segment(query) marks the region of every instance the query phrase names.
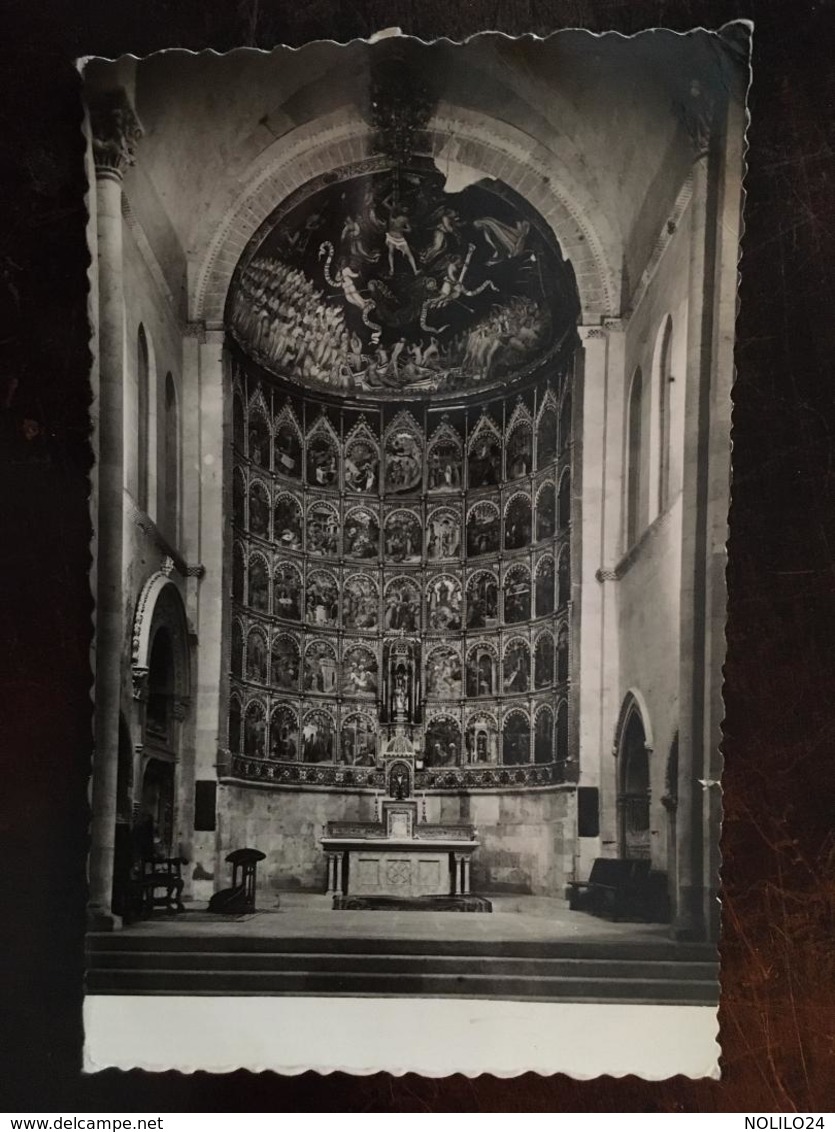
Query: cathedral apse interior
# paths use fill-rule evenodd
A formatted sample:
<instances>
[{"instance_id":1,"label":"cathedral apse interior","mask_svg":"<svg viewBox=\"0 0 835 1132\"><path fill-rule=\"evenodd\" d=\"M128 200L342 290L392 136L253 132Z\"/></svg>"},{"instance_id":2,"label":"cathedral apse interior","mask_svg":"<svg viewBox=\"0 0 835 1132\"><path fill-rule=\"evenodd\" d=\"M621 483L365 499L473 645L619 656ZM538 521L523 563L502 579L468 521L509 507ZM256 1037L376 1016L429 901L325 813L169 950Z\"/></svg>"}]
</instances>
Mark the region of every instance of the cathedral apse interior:
<instances>
[{"instance_id":1,"label":"cathedral apse interior","mask_svg":"<svg viewBox=\"0 0 835 1132\"><path fill-rule=\"evenodd\" d=\"M697 784L718 778L733 321L741 178L742 96L710 51L684 39L656 66L645 47L579 35L522 47L489 35L466 44L356 43L214 57L165 56L88 65L90 209L98 413L96 751L93 775L91 910L119 924L137 826L148 822L161 850L183 859L183 899L203 903L228 883L226 855L247 845L261 852L259 900L336 891L347 879L332 872L321 842L332 826L377 822L384 798L413 803L416 823L470 831L472 893L565 898L601 856L646 861L665 892L665 916L681 939L715 935L719 800ZM407 768L408 786L392 794L392 758ZM223 106L211 95L215 80L235 92ZM628 50L642 57L640 73L625 68Z\"/></svg>"}]
</instances>

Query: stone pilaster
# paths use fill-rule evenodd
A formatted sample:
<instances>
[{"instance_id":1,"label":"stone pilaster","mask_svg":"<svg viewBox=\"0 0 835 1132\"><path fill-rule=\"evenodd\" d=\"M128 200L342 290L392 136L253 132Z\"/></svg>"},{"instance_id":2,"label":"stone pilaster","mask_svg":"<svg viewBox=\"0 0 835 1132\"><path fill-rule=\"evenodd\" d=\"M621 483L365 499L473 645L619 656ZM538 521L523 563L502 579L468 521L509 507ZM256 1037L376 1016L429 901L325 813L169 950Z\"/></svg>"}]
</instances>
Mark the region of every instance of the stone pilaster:
<instances>
[{"instance_id":1,"label":"stone pilaster","mask_svg":"<svg viewBox=\"0 0 835 1132\"><path fill-rule=\"evenodd\" d=\"M90 114L96 180L99 392L97 444L98 481L96 631L95 730L90 871L90 910L92 922L105 925L114 923L111 912L114 853L120 707L124 627L123 572L124 393L124 309L122 245L122 174L133 159L134 147L141 131L124 90L107 91L93 101Z\"/></svg>"},{"instance_id":2,"label":"stone pilaster","mask_svg":"<svg viewBox=\"0 0 835 1132\"><path fill-rule=\"evenodd\" d=\"M713 266L715 258L714 195L711 191L711 156L702 150L704 138L701 128L693 139L699 150L693 166L685 400L684 475L682 506L682 574L681 578L679 758L676 824L677 843L673 933L678 939L698 939L704 936L702 858L704 833L701 817L701 790L698 779L703 778L705 673L706 460L704 443L710 428L711 345L713 330Z\"/></svg>"},{"instance_id":3,"label":"stone pilaster","mask_svg":"<svg viewBox=\"0 0 835 1132\"><path fill-rule=\"evenodd\" d=\"M580 728L580 783L600 789L600 843L579 846L585 855L577 864L579 875L586 875L594 855L614 855L617 850L616 776L611 755L612 732L618 711L618 624L617 593L613 568L619 555L622 505L622 441L624 338L622 321L609 319L604 324L580 327L581 350L582 419L577 421L576 435L582 437L581 476L582 512L579 545L574 548L575 567L581 582L575 638L581 642L579 664L571 674L579 683L578 712Z\"/></svg>"}]
</instances>

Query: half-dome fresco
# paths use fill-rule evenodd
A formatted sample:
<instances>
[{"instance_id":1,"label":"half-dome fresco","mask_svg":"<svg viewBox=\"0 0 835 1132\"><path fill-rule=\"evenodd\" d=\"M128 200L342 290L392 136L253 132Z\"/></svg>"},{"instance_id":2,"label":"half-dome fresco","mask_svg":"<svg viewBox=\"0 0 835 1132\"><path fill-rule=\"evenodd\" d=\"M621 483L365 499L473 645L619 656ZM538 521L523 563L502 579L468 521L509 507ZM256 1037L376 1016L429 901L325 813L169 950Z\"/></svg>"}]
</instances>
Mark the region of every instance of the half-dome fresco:
<instances>
[{"instance_id":1,"label":"half-dome fresco","mask_svg":"<svg viewBox=\"0 0 835 1132\"><path fill-rule=\"evenodd\" d=\"M576 320L576 291L571 272L538 215L497 182L482 182L457 193L445 193L441 176L433 170L371 172L323 184L264 225L252 250L245 254L230 295L227 323L240 345L264 367L299 384L349 394L381 396L455 394L497 384L520 372L527 372L557 349Z\"/></svg>"}]
</instances>

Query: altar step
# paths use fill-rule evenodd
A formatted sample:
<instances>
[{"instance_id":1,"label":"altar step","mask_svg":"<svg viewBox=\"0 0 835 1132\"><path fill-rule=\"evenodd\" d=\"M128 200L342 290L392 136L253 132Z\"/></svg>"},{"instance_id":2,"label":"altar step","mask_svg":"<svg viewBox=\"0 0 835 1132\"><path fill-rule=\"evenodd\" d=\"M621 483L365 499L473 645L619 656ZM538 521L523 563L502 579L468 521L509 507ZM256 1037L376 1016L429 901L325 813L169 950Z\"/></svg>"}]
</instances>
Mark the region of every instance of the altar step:
<instances>
[{"instance_id":1,"label":"altar step","mask_svg":"<svg viewBox=\"0 0 835 1132\"><path fill-rule=\"evenodd\" d=\"M713 948L698 945L606 943L541 943L472 941L349 939L330 942L321 938L284 940L131 936L127 933L93 935L88 942L87 992L101 994L298 995L363 995L487 997L549 1001L638 1002L714 1005L718 999L717 965Z\"/></svg>"}]
</instances>

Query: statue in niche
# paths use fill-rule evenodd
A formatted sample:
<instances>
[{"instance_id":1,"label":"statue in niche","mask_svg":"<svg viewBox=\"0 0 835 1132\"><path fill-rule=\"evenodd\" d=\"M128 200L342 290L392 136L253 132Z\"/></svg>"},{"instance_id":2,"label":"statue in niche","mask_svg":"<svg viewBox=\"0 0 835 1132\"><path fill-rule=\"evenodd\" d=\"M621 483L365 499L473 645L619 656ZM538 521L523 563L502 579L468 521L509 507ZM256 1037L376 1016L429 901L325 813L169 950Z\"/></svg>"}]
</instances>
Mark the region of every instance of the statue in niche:
<instances>
[{"instance_id":1,"label":"statue in niche","mask_svg":"<svg viewBox=\"0 0 835 1132\"><path fill-rule=\"evenodd\" d=\"M404 666L400 665L397 670L395 676L394 705L396 719L403 720L407 719L408 705L408 693L407 674Z\"/></svg>"},{"instance_id":2,"label":"statue in niche","mask_svg":"<svg viewBox=\"0 0 835 1132\"><path fill-rule=\"evenodd\" d=\"M419 703L419 661L420 647L417 642L401 639L386 641L384 648L384 690L383 703L384 719L399 723L412 723L416 721L416 713Z\"/></svg>"}]
</instances>

